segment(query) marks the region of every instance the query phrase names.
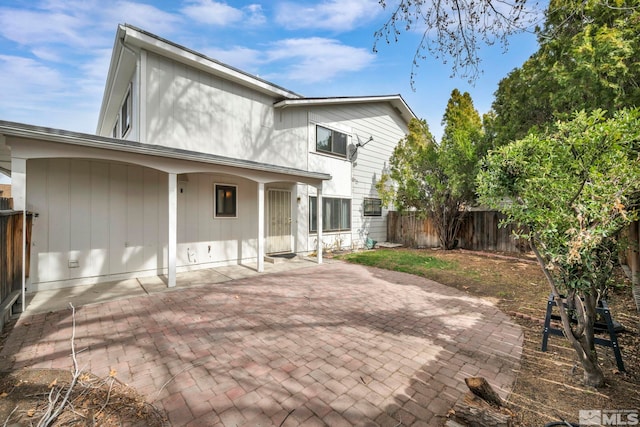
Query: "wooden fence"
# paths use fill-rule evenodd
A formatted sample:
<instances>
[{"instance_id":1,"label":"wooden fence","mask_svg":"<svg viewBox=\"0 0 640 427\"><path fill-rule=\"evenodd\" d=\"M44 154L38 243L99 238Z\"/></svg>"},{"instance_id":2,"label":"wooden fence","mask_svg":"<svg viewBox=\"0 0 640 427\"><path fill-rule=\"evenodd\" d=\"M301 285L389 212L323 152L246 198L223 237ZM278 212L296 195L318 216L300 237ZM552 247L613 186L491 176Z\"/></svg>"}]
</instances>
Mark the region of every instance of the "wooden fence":
<instances>
[{"instance_id":1,"label":"wooden fence","mask_svg":"<svg viewBox=\"0 0 640 427\"><path fill-rule=\"evenodd\" d=\"M497 211L472 211L467 214L458 235L458 243L457 247L477 251L486 250L519 253L529 251L528 243L519 241L513 237L514 226L499 227L500 221L505 217ZM394 243L399 243L412 247L436 247L440 246L436 230L429 218L423 218L416 212L399 213L393 211L388 214L387 225L387 240Z\"/></svg>"},{"instance_id":2,"label":"wooden fence","mask_svg":"<svg viewBox=\"0 0 640 427\"><path fill-rule=\"evenodd\" d=\"M0 210L9 210L13 209L13 200L12 198L0 197Z\"/></svg>"},{"instance_id":3,"label":"wooden fence","mask_svg":"<svg viewBox=\"0 0 640 427\"><path fill-rule=\"evenodd\" d=\"M22 283L22 247L23 215L22 211L10 211L2 210L0 213L0 329L10 313L11 307L20 296ZM28 276L30 261L30 249L32 222L32 215L28 212L26 224L26 271Z\"/></svg>"}]
</instances>

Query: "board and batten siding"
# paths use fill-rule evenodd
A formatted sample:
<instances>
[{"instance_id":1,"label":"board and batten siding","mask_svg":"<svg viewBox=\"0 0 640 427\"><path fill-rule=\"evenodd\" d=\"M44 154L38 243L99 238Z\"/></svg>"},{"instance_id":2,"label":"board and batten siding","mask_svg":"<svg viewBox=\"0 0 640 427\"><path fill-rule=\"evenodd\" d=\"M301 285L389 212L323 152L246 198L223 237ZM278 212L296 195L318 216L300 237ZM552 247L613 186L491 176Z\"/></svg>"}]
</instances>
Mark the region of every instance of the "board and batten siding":
<instances>
[{"instance_id":1,"label":"board and batten siding","mask_svg":"<svg viewBox=\"0 0 640 427\"><path fill-rule=\"evenodd\" d=\"M167 173L140 166L94 160L64 159L34 159L27 162L29 180L27 188L28 209L35 213L33 223L31 270L29 292L33 291L134 277L161 274L166 267L167 223ZM178 182L178 236L177 263L178 271L255 260L257 228L255 217L257 206L257 184L237 177L207 174L189 174ZM238 185L238 218L213 218L213 183Z\"/></svg>"},{"instance_id":2,"label":"board and batten siding","mask_svg":"<svg viewBox=\"0 0 640 427\"><path fill-rule=\"evenodd\" d=\"M127 272L151 270L155 273L163 264L163 252L166 245L166 210L167 203L166 174L137 166L97 161L70 159L39 159L27 161L29 180L27 188L28 208L37 214L33 224L31 280L33 290L52 288L90 281L97 282L106 277L117 277Z\"/></svg>"},{"instance_id":3,"label":"board and batten siding","mask_svg":"<svg viewBox=\"0 0 640 427\"><path fill-rule=\"evenodd\" d=\"M148 52L146 56L146 80L145 127L146 143L156 144L229 157L247 159L261 163L305 169L306 157L306 140L286 136L293 128L275 123L274 98L205 72Z\"/></svg>"},{"instance_id":4,"label":"board and batten siding","mask_svg":"<svg viewBox=\"0 0 640 427\"><path fill-rule=\"evenodd\" d=\"M177 265L180 271L255 261L257 254L257 236L258 232L257 219L258 204L257 199L257 183L235 176L208 174L187 174L179 178L178 187L178 208ZM215 184L237 186L237 218L214 218L213 196Z\"/></svg>"}]
</instances>

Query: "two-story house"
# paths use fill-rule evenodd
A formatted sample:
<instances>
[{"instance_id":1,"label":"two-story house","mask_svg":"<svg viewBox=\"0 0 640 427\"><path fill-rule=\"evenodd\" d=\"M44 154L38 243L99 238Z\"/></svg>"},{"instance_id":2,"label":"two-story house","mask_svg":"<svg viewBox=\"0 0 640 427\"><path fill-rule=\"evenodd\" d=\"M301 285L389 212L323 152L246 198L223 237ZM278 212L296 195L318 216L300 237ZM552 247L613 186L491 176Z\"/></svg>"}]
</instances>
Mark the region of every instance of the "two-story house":
<instances>
[{"instance_id":1,"label":"two-story house","mask_svg":"<svg viewBox=\"0 0 640 427\"><path fill-rule=\"evenodd\" d=\"M380 241L386 238L386 212L374 188L397 142L406 135L408 121L415 117L400 95L326 98L307 98L132 26L121 25L117 31L96 134L91 135L0 121L0 153L10 160L15 208L34 212L28 291L167 273L170 287L175 285L175 272L240 263L255 263L261 272L265 255L281 253L316 254L322 262L322 247L343 248L362 247L368 237Z\"/></svg>"}]
</instances>

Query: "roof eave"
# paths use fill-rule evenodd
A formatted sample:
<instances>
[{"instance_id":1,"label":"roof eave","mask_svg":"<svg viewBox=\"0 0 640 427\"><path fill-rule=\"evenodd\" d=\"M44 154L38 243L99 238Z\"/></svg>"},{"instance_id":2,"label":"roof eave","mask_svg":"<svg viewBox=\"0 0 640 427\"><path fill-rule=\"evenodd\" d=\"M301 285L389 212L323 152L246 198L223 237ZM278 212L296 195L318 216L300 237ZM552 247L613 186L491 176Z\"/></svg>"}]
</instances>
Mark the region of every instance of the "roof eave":
<instances>
[{"instance_id":1,"label":"roof eave","mask_svg":"<svg viewBox=\"0 0 640 427\"><path fill-rule=\"evenodd\" d=\"M123 43L147 50L195 67L219 76L231 81L277 98L299 98L301 95L236 68L218 61L200 53L133 26L127 24L119 27L124 31Z\"/></svg>"},{"instance_id":2,"label":"roof eave","mask_svg":"<svg viewBox=\"0 0 640 427\"><path fill-rule=\"evenodd\" d=\"M384 95L382 96L345 97L308 98L290 99L284 99L273 104L275 108L332 105L342 104L345 105L352 104L373 103L386 102L390 103L393 107L408 124L411 119L418 118L404 100L401 95Z\"/></svg>"},{"instance_id":3,"label":"roof eave","mask_svg":"<svg viewBox=\"0 0 640 427\"><path fill-rule=\"evenodd\" d=\"M100 109L96 131L99 134L104 123L105 116L110 98L109 94L112 90L117 72L117 66L123 47L120 41L124 36L125 29L122 25L118 25L115 38L107 76Z\"/></svg>"},{"instance_id":4,"label":"roof eave","mask_svg":"<svg viewBox=\"0 0 640 427\"><path fill-rule=\"evenodd\" d=\"M41 140L85 147L96 148L176 159L223 166L241 168L302 178L321 181L329 180L333 177L329 174L303 170L220 156L161 146L140 143L136 142L50 128L36 126L12 122L0 121L0 135Z\"/></svg>"}]
</instances>

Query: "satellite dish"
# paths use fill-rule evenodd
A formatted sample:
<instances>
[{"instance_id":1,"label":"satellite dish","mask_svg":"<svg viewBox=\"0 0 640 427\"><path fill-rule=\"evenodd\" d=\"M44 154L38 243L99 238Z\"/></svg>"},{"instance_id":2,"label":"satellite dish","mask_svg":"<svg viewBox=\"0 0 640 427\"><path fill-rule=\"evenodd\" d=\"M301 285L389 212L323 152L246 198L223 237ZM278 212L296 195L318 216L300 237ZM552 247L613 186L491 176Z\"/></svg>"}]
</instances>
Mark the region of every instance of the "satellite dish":
<instances>
[{"instance_id":1,"label":"satellite dish","mask_svg":"<svg viewBox=\"0 0 640 427\"><path fill-rule=\"evenodd\" d=\"M354 162L357 158L357 154L358 148L363 147L370 142L373 141L373 136L370 136L369 139L363 142L361 141L359 136L356 133L356 137L358 141L356 145L350 144L349 149L349 157L350 161Z\"/></svg>"}]
</instances>

